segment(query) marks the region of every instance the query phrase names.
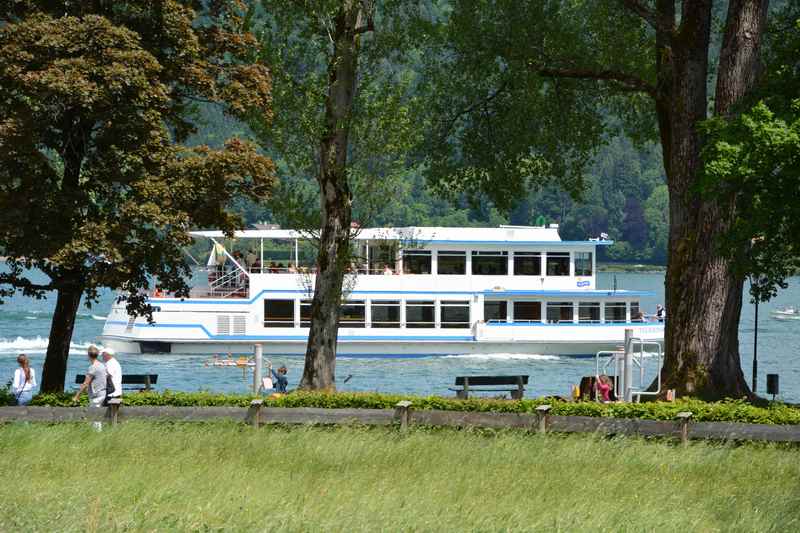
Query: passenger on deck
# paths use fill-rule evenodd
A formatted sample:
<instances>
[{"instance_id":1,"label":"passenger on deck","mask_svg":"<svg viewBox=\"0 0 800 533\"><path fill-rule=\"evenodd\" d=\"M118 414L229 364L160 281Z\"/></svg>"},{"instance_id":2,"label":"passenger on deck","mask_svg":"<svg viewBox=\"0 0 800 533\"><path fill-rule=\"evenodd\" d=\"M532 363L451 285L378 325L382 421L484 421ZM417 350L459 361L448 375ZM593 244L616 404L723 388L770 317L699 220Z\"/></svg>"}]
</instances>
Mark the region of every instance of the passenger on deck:
<instances>
[{"instance_id":1,"label":"passenger on deck","mask_svg":"<svg viewBox=\"0 0 800 533\"><path fill-rule=\"evenodd\" d=\"M272 273L276 273L278 272L277 267L274 261L271 261L269 264L269 272Z\"/></svg>"},{"instance_id":2,"label":"passenger on deck","mask_svg":"<svg viewBox=\"0 0 800 533\"><path fill-rule=\"evenodd\" d=\"M608 375L602 374L597 377L596 384L597 390L597 394L600 400L604 402L611 402L611 393L613 389L613 383Z\"/></svg>"},{"instance_id":3,"label":"passenger on deck","mask_svg":"<svg viewBox=\"0 0 800 533\"><path fill-rule=\"evenodd\" d=\"M385 264L385 267L383 273L385 275L393 275L393 271L392 270L388 264Z\"/></svg>"},{"instance_id":4,"label":"passenger on deck","mask_svg":"<svg viewBox=\"0 0 800 533\"><path fill-rule=\"evenodd\" d=\"M295 264L290 263L288 267L288 272L291 273L296 273L297 271L297 270L294 265Z\"/></svg>"},{"instance_id":5,"label":"passenger on deck","mask_svg":"<svg viewBox=\"0 0 800 533\"><path fill-rule=\"evenodd\" d=\"M251 250L247 254L245 258L245 262L246 268L247 268L251 271L253 271L255 265L258 260L258 259L255 253Z\"/></svg>"},{"instance_id":6,"label":"passenger on deck","mask_svg":"<svg viewBox=\"0 0 800 533\"><path fill-rule=\"evenodd\" d=\"M658 304L656 310L656 315L657 319L659 322L663 322L665 320L666 316L666 312L664 308L661 304Z\"/></svg>"}]
</instances>

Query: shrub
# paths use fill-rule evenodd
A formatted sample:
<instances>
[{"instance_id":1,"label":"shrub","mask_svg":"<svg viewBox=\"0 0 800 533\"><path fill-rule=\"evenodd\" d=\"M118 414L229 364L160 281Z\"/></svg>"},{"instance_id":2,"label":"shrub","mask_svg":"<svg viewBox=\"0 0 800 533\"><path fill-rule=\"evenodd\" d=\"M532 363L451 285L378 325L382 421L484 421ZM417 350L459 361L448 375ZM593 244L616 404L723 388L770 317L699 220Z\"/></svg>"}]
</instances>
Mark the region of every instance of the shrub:
<instances>
[{"instance_id":1,"label":"shrub","mask_svg":"<svg viewBox=\"0 0 800 533\"><path fill-rule=\"evenodd\" d=\"M434 396L418 397L403 395L368 393L318 393L297 391L281 397L264 399L264 406L271 407L359 408L364 409L392 409L400 400L411 400L414 409L486 412L532 413L538 405L548 404L552 406L551 414L662 420L673 420L680 411L691 411L696 421L725 421L770 424L800 424L800 409L774 401L766 407L754 406L742 400L729 400L711 403L693 399L681 399L675 402L652 402L636 404L581 402L569 402L555 398L526 399L517 401L486 399L474 399L462 400ZM233 395L208 392L180 392L167 390L162 392L143 392L124 395L124 404L130 406L230 406L247 407L252 400L260 397L253 395ZM72 394L41 394L34 397L31 405L48 406L73 406ZM87 399L83 397L80 405L87 405Z\"/></svg>"}]
</instances>

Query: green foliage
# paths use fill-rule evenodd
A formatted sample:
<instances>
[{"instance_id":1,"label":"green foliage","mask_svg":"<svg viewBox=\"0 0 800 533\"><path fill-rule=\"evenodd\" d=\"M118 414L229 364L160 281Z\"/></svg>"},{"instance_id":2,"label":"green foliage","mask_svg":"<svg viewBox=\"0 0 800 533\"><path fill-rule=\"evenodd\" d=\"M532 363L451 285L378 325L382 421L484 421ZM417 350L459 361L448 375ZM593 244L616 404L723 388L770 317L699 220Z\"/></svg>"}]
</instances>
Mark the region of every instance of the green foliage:
<instances>
[{"instance_id":1,"label":"green foliage","mask_svg":"<svg viewBox=\"0 0 800 533\"><path fill-rule=\"evenodd\" d=\"M336 62L330 31L342 7L342 2L287 2L280 0L262 0L251 21L251 27L260 39L259 59L269 66L273 79L273 106L281 111L266 121L262 115L248 116L248 123L262 146L280 162L281 185L269 206L272 218L287 226L315 231L320 229L319 185L313 182L319 171L320 144L325 136L326 104L333 81L329 71ZM415 74L408 66L417 51L412 41L419 16L417 2L385 0L363 3L363 32L358 36L356 80L353 85L353 106L351 115L345 118L349 127L347 154L347 180L352 193L353 218L363 225L374 224L378 211L386 207L386 198L393 196L407 171L407 157L420 132L414 123L416 101Z\"/></svg>"},{"instance_id":2,"label":"green foliage","mask_svg":"<svg viewBox=\"0 0 800 533\"><path fill-rule=\"evenodd\" d=\"M232 116L259 114L270 117L270 78L265 66L247 60L254 37L243 31L238 0L211 2L202 20L195 12L193 1L88 3L78 2L54 5L50 2L20 1L0 3L0 136L0 244L8 258L9 272L0 275L0 284L40 298L44 290L65 288L94 300L100 287L127 290L132 310L145 311L141 290L149 285L151 276L158 276L161 285L184 295L188 290L185 281L190 269L180 249L190 243L185 231L197 226L217 226L229 232L241 225L241 219L224 208L237 196L266 199L273 179L273 164L247 143L232 139L219 151L201 147L189 150L175 144L194 132L192 100L212 101ZM33 267L50 276L51 284L35 285L24 274Z\"/></svg>"},{"instance_id":3,"label":"green foliage","mask_svg":"<svg viewBox=\"0 0 800 533\"><path fill-rule=\"evenodd\" d=\"M440 192L451 195L466 191L470 196L486 194L501 207L508 207L530 189L556 184L578 199L586 184L584 171L611 130L605 115L619 101L618 92L637 89L621 79L605 78L605 84L583 81L579 72L622 71L645 80L655 79L649 61L653 51L644 22L611 1L581 2L497 0L479 3L456 0L444 27L433 37L434 52L426 54L427 96L433 102L430 119L426 122L426 146L429 157L428 175ZM628 114L639 107L626 98Z\"/></svg>"},{"instance_id":4,"label":"green foliage","mask_svg":"<svg viewBox=\"0 0 800 533\"><path fill-rule=\"evenodd\" d=\"M745 105L742 113L733 118L718 117L707 122L704 127L709 139L704 155L706 162L703 187L706 193L736 203L739 214L719 247L723 253L733 258L740 275L752 277L751 292L754 299L767 300L775 295L778 289L786 287L786 278L800 270L800 96L800 72L797 67L797 58L800 54L800 6L788 5L772 23L767 36L766 70L762 84Z\"/></svg>"},{"instance_id":5,"label":"green foliage","mask_svg":"<svg viewBox=\"0 0 800 533\"><path fill-rule=\"evenodd\" d=\"M465 400L433 396L425 397L371 393L324 393L298 391L280 397L264 399L264 406L287 408L309 407L333 409L349 408L368 409L393 409L400 400L411 400L414 409L481 412L533 413L538 405L551 404L553 415L634 418L658 420L673 420L680 411L691 411L696 421L719 421L767 424L800 424L800 409L778 402L773 402L767 407L758 407L741 400L728 400L721 402L705 402L694 399L683 399L673 402L621 403L569 402L555 398L527 399L516 401L474 398ZM251 395L230 395L207 392L166 392L135 393L124 395L124 405L133 406L227 406L248 407L253 399L262 397ZM31 405L72 406L72 397L67 394L39 394L33 398ZM84 396L82 405L87 405Z\"/></svg>"}]
</instances>

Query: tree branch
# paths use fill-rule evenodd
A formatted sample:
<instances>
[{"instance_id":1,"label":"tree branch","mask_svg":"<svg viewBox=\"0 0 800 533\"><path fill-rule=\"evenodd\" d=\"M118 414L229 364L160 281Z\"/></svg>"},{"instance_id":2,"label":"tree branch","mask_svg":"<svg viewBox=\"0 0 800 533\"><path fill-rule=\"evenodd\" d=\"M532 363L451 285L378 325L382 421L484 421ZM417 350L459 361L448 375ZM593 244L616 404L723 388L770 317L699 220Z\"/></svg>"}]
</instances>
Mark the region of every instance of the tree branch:
<instances>
[{"instance_id":1,"label":"tree branch","mask_svg":"<svg viewBox=\"0 0 800 533\"><path fill-rule=\"evenodd\" d=\"M535 69L537 73L543 76L558 78L562 78L583 79L601 81L609 81L619 84L622 90L626 91L641 92L645 93L655 98L657 93L656 87L638 77L628 74L612 70L597 70L573 68L562 68L540 67Z\"/></svg>"},{"instance_id":2,"label":"tree branch","mask_svg":"<svg viewBox=\"0 0 800 533\"><path fill-rule=\"evenodd\" d=\"M358 14L356 25L354 32L356 35L375 31L374 20L374 14L375 8L374 3L369 0L362 0L361 4L362 4Z\"/></svg>"},{"instance_id":3,"label":"tree branch","mask_svg":"<svg viewBox=\"0 0 800 533\"><path fill-rule=\"evenodd\" d=\"M642 3L640 0L621 0L625 8L637 15L650 25L655 30L670 35L675 31L674 23L663 20L658 13Z\"/></svg>"},{"instance_id":4,"label":"tree branch","mask_svg":"<svg viewBox=\"0 0 800 533\"><path fill-rule=\"evenodd\" d=\"M56 289L55 285L51 283L46 285L34 283L27 279L23 278L18 278L12 275L6 274L2 274L0 277L0 285L8 285L18 289L37 291L47 291Z\"/></svg>"}]
</instances>

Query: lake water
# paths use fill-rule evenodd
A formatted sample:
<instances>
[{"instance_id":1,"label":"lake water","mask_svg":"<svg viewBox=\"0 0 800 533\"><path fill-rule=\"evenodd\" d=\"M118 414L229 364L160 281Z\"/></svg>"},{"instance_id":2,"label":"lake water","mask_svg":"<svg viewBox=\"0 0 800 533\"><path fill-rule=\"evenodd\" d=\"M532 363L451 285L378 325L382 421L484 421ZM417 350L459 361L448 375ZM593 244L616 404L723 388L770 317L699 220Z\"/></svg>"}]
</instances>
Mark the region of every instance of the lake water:
<instances>
[{"instance_id":1,"label":"lake water","mask_svg":"<svg viewBox=\"0 0 800 533\"><path fill-rule=\"evenodd\" d=\"M475 374L530 374L529 395L568 394L570 384L579 382L581 376L594 374L594 360L544 354L518 355L494 354L485 356L460 356L413 359L355 359L341 358L337 360L337 389L344 391L374 391L428 395L447 395L455 376ZM781 399L800 402L800 320L781 321L770 318L769 311L784 305L800 305L800 278L792 278L789 288L780 292L774 300L760 306L759 335L759 393L765 394L765 374L780 373ZM40 377L55 297L39 301L16 296L0 306L0 385L10 381L16 366L15 356L23 352L29 355ZM167 356L131 355L119 357L126 373L159 373L158 388L189 391L247 392L252 376L243 377L242 369L205 367L203 357L172 354ZM76 324L68 370L68 387L76 374L86 370L85 350L101 333L104 321L114 296L106 290L98 304L89 309L82 307ZM654 312L656 304L664 301L664 275L660 273L600 273L598 280L599 288L612 288L614 275L619 289L651 290L656 296L641 299L646 312ZM745 375L750 382L754 325L752 304L745 304L740 329L741 353ZM288 367L290 387L295 387L302 372L303 357L287 357L273 360L274 365L284 364Z\"/></svg>"}]
</instances>

